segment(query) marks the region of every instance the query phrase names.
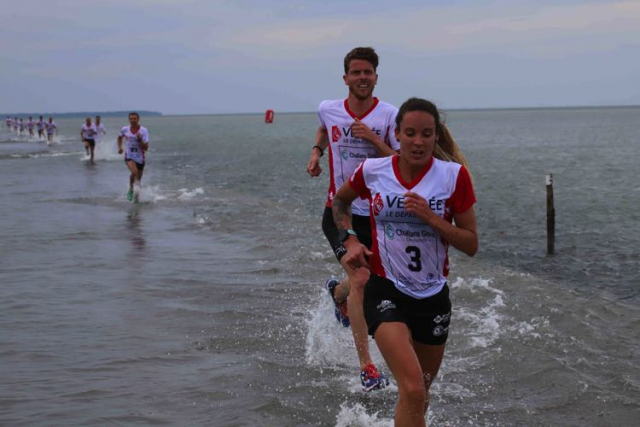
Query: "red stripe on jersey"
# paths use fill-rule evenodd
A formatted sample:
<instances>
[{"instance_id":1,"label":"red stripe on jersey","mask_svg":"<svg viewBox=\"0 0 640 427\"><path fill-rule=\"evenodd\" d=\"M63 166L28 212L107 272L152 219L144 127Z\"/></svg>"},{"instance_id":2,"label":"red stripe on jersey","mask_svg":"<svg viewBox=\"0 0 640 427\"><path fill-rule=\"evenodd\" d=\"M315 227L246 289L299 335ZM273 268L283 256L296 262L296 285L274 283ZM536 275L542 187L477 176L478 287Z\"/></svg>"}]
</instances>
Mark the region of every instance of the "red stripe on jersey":
<instances>
[{"instance_id":1,"label":"red stripe on jersey","mask_svg":"<svg viewBox=\"0 0 640 427\"><path fill-rule=\"evenodd\" d=\"M330 143L328 149L329 158L328 160L330 172L330 185L328 190L327 201L325 206L331 209L332 205L332 199L336 192L336 187L334 178L333 161L333 152Z\"/></svg>"},{"instance_id":2,"label":"red stripe on jersey","mask_svg":"<svg viewBox=\"0 0 640 427\"><path fill-rule=\"evenodd\" d=\"M461 166L458 175L454 191L447 201L445 206L449 207L452 213L462 213L469 209L476 201L473 187L469 173L464 166Z\"/></svg>"},{"instance_id":3,"label":"red stripe on jersey","mask_svg":"<svg viewBox=\"0 0 640 427\"><path fill-rule=\"evenodd\" d=\"M400 184L408 190L410 190L414 187L421 181L431 168L433 161L433 156L431 156L427 164L417 177L410 183L407 183L403 178L400 172L399 166L399 162L400 156L396 154L392 159L393 170L396 178Z\"/></svg>"},{"instance_id":4,"label":"red stripe on jersey","mask_svg":"<svg viewBox=\"0 0 640 427\"><path fill-rule=\"evenodd\" d=\"M350 185L355 192L363 199L371 197L369 190L366 186L364 178L363 170L364 160L357 168L353 175L350 177L349 181Z\"/></svg>"},{"instance_id":5,"label":"red stripe on jersey","mask_svg":"<svg viewBox=\"0 0 640 427\"><path fill-rule=\"evenodd\" d=\"M371 195L367 188L369 195L370 216L369 214L372 239L372 244L371 249L372 255L369 260L369 264L371 269L371 272L381 277L387 278L383 265L381 261L377 235L377 229L375 220L375 216L372 211L373 204Z\"/></svg>"},{"instance_id":6,"label":"red stripe on jersey","mask_svg":"<svg viewBox=\"0 0 640 427\"><path fill-rule=\"evenodd\" d=\"M354 114L350 109L348 103L348 99L345 99L344 103L344 107L346 111L352 118L356 118L360 120L364 119L369 113L375 109L379 102L378 98L374 97L373 100L374 101L372 105L364 114L359 117Z\"/></svg>"}]
</instances>

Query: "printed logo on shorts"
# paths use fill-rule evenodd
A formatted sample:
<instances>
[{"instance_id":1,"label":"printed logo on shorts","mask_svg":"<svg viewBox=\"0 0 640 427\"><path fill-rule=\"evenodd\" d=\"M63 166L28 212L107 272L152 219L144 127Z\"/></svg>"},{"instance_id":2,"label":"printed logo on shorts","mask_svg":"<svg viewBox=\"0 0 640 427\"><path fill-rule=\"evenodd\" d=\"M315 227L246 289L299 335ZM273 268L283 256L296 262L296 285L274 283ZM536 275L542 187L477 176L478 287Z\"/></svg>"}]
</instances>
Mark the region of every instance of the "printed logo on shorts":
<instances>
[{"instance_id":1,"label":"printed logo on shorts","mask_svg":"<svg viewBox=\"0 0 640 427\"><path fill-rule=\"evenodd\" d=\"M442 336L443 334L447 333L449 328L447 326L446 328L441 325L439 325L435 327L432 332L432 335L436 337Z\"/></svg>"},{"instance_id":2,"label":"printed logo on shorts","mask_svg":"<svg viewBox=\"0 0 640 427\"><path fill-rule=\"evenodd\" d=\"M390 309L395 309L396 307L396 305L389 300L382 300L380 304L378 304L376 308L378 309L378 311L382 313L383 312Z\"/></svg>"},{"instance_id":3,"label":"printed logo on shorts","mask_svg":"<svg viewBox=\"0 0 640 427\"><path fill-rule=\"evenodd\" d=\"M333 127L332 125L332 140L334 143L339 141L342 136L341 132L339 128L339 127L334 125Z\"/></svg>"},{"instance_id":4,"label":"printed logo on shorts","mask_svg":"<svg viewBox=\"0 0 640 427\"><path fill-rule=\"evenodd\" d=\"M450 318L450 313L448 313L444 315L439 315L437 316L433 319L434 323L439 324L443 322L448 321Z\"/></svg>"},{"instance_id":5,"label":"printed logo on shorts","mask_svg":"<svg viewBox=\"0 0 640 427\"><path fill-rule=\"evenodd\" d=\"M373 201L373 212L377 217L384 207L384 203L380 193L377 193L374 198Z\"/></svg>"}]
</instances>

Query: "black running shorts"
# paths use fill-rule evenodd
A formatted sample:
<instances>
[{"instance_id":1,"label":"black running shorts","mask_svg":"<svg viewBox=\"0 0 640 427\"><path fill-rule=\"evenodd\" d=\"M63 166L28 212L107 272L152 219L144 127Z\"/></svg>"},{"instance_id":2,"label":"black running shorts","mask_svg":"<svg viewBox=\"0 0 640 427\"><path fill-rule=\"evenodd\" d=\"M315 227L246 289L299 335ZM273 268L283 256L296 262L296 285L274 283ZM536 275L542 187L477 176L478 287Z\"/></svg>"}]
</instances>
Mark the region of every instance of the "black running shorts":
<instances>
[{"instance_id":1,"label":"black running shorts","mask_svg":"<svg viewBox=\"0 0 640 427\"><path fill-rule=\"evenodd\" d=\"M136 162L133 160L125 157L124 161L126 162L124 163L128 163L129 161L134 162L136 166L138 171L143 171L144 167L145 167L145 163L140 163Z\"/></svg>"},{"instance_id":2,"label":"black running shorts","mask_svg":"<svg viewBox=\"0 0 640 427\"><path fill-rule=\"evenodd\" d=\"M339 232L334 222L331 208L326 207L323 214L322 227L323 231L333 250L339 262L346 252L346 250L343 245L339 240ZM358 240L368 248L371 249L372 240L371 233L370 219L368 216L352 215L352 226L357 235Z\"/></svg>"},{"instance_id":3,"label":"black running shorts","mask_svg":"<svg viewBox=\"0 0 640 427\"><path fill-rule=\"evenodd\" d=\"M410 328L413 340L424 344L435 345L442 345L447 341L451 312L451 303L449 297L449 289L446 284L438 294L424 299L419 299L408 296L397 289L391 280L372 274L365 287L364 304L364 312L369 334L375 338L375 332L382 322L403 322Z\"/></svg>"}]
</instances>

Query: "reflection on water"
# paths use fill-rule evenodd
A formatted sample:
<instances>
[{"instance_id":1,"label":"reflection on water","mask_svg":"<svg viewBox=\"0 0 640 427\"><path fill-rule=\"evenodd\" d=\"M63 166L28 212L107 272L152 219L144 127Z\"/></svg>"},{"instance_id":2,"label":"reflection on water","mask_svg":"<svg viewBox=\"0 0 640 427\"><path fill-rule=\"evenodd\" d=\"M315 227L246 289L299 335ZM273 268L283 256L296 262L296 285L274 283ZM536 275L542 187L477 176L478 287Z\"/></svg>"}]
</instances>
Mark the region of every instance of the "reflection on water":
<instances>
[{"instance_id":1,"label":"reflection on water","mask_svg":"<svg viewBox=\"0 0 640 427\"><path fill-rule=\"evenodd\" d=\"M140 215L141 204L133 204L127 215L127 230L132 246L132 254L131 258L133 262L145 253L146 242L142 228L142 218Z\"/></svg>"}]
</instances>

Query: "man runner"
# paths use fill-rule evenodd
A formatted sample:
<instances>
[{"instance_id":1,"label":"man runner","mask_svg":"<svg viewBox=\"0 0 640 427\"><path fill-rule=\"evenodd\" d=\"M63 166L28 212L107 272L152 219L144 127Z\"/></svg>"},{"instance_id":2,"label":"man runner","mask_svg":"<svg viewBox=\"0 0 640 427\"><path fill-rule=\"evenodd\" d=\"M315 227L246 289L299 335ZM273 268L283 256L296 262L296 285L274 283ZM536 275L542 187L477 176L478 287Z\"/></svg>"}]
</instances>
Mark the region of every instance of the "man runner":
<instances>
[{"instance_id":1,"label":"man runner","mask_svg":"<svg viewBox=\"0 0 640 427\"><path fill-rule=\"evenodd\" d=\"M47 136L47 145L49 145L53 142L54 134L57 133L57 126L54 122L52 117L49 117L47 124L46 122L45 124Z\"/></svg>"},{"instance_id":2,"label":"man runner","mask_svg":"<svg viewBox=\"0 0 640 427\"><path fill-rule=\"evenodd\" d=\"M370 357L367 328L363 312L364 287L370 272L364 268L354 270L340 261L346 251L342 243L353 233L366 245L371 246L371 231L367 201L356 200L352 206L354 227L347 235L340 235L333 219L331 208L335 193L365 159L395 155L399 145L394 134L397 108L374 97L373 92L377 79L378 54L370 47L358 47L349 52L344 59L344 82L348 89L348 99L326 100L319 105L318 112L320 123L307 166L307 172L314 178L322 173L319 161L325 150L329 146L330 185L322 223L323 231L347 276L340 281L329 279L325 285L336 307L334 313L343 326L351 326L361 368L360 378L365 391L383 388L388 384L388 379L377 370Z\"/></svg>"},{"instance_id":3,"label":"man runner","mask_svg":"<svg viewBox=\"0 0 640 427\"><path fill-rule=\"evenodd\" d=\"M124 160L130 172L129 187L127 194L127 200L138 202L139 198L142 177L145 164L145 153L149 147L149 139L147 129L139 125L139 114L136 112L131 112L128 117L130 125L123 127L117 140L118 150L119 155L123 153L123 139L126 139L126 143Z\"/></svg>"},{"instance_id":4,"label":"man runner","mask_svg":"<svg viewBox=\"0 0 640 427\"><path fill-rule=\"evenodd\" d=\"M39 121L37 122L38 136L39 139L46 139L45 136L45 130L46 124L43 119L43 116L39 116Z\"/></svg>"},{"instance_id":5,"label":"man runner","mask_svg":"<svg viewBox=\"0 0 640 427\"><path fill-rule=\"evenodd\" d=\"M90 162L94 165L95 138L96 140L97 131L96 127L92 122L90 117L86 117L85 122L81 129L81 136L85 146L86 154L90 156Z\"/></svg>"}]
</instances>

